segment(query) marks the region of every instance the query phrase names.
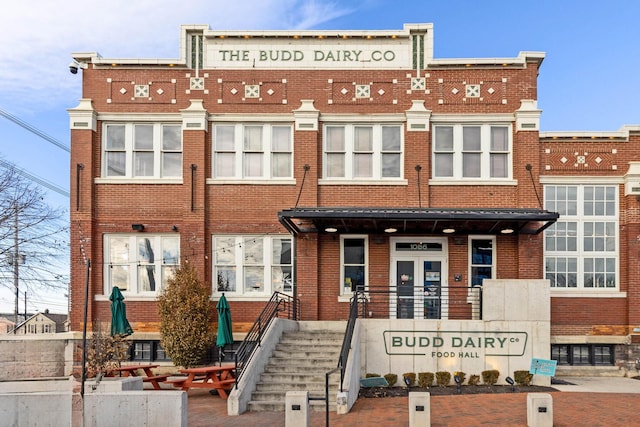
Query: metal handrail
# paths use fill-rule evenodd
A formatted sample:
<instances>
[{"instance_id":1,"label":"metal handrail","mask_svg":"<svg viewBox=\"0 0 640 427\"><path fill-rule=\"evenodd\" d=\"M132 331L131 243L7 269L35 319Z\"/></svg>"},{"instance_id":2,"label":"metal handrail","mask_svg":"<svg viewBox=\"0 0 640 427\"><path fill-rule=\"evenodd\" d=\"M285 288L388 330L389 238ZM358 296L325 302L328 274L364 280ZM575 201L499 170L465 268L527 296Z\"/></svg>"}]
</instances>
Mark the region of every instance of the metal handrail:
<instances>
[{"instance_id":1,"label":"metal handrail","mask_svg":"<svg viewBox=\"0 0 640 427\"><path fill-rule=\"evenodd\" d=\"M349 316L342 344L337 367L325 373L325 392L323 397L309 397L309 400L325 400L325 409L326 427L329 427L329 377L336 372L340 371L340 392L342 392L346 366L347 362L356 321L358 317L358 301L364 301L364 292L360 291L355 291L350 301L350 307Z\"/></svg>"},{"instance_id":2,"label":"metal handrail","mask_svg":"<svg viewBox=\"0 0 640 427\"><path fill-rule=\"evenodd\" d=\"M341 370L340 391L343 391L344 371L345 370L350 348L356 321L358 316L358 301L362 298L364 298L364 293L361 291L355 291L350 301L350 310L345 333L342 344L337 367L342 369Z\"/></svg>"},{"instance_id":3,"label":"metal handrail","mask_svg":"<svg viewBox=\"0 0 640 427\"><path fill-rule=\"evenodd\" d=\"M361 290L364 300L362 305L361 318L389 318L393 312L393 317L400 318L449 319L473 319L478 320L482 319L483 294L481 286L472 287L460 286L410 286L368 285Z\"/></svg>"},{"instance_id":4,"label":"metal handrail","mask_svg":"<svg viewBox=\"0 0 640 427\"><path fill-rule=\"evenodd\" d=\"M235 353L235 376L236 380L235 385L236 389L242 375L243 369L251 360L257 348L261 345L262 339L270 324L271 320L282 315L288 319L293 320L293 302L292 296L275 291L254 323Z\"/></svg>"}]
</instances>

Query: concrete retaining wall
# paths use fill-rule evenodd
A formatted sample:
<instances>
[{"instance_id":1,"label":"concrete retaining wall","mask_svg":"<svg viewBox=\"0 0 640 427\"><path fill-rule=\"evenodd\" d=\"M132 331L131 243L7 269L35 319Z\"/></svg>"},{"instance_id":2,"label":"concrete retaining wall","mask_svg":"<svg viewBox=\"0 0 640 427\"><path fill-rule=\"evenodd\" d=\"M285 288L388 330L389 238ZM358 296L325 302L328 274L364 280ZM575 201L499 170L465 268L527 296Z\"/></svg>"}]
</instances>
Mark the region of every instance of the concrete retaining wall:
<instances>
[{"instance_id":1,"label":"concrete retaining wall","mask_svg":"<svg viewBox=\"0 0 640 427\"><path fill-rule=\"evenodd\" d=\"M126 391L111 393L84 394L84 426L99 427L126 426L187 426L187 394L182 391L175 391L167 390L162 392L152 391Z\"/></svg>"},{"instance_id":2,"label":"concrete retaining wall","mask_svg":"<svg viewBox=\"0 0 640 427\"><path fill-rule=\"evenodd\" d=\"M104 393L89 393L84 395L84 417L81 410L82 404L79 394L69 392L10 393L0 394L0 424L4 426L29 427L50 427L73 426L98 427L127 426L167 426L186 427L188 418L187 396L185 392L168 390L163 392L143 391L123 391Z\"/></svg>"},{"instance_id":3,"label":"concrete retaining wall","mask_svg":"<svg viewBox=\"0 0 640 427\"><path fill-rule=\"evenodd\" d=\"M8 337L3 336L0 342L0 381L21 380L27 378L60 377L71 375L71 370L65 370L67 353L66 348L69 344L69 340L56 335L56 339L52 337L45 338L24 336Z\"/></svg>"},{"instance_id":4,"label":"concrete retaining wall","mask_svg":"<svg viewBox=\"0 0 640 427\"><path fill-rule=\"evenodd\" d=\"M58 426L68 426L72 425L72 402L73 396L71 392L48 392L12 394L4 394L0 395L0 418L2 425L7 426L31 427Z\"/></svg>"}]
</instances>

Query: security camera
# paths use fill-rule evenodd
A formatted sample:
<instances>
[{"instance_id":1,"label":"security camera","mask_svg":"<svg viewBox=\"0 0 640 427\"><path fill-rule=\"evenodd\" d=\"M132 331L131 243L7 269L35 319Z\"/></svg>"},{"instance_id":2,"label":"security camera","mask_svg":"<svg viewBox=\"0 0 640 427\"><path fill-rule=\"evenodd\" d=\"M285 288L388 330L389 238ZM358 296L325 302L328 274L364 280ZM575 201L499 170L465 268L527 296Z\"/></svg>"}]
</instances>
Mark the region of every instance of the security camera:
<instances>
[{"instance_id":1,"label":"security camera","mask_svg":"<svg viewBox=\"0 0 640 427\"><path fill-rule=\"evenodd\" d=\"M69 70L71 74L77 74L79 68L85 69L87 68L87 64L85 63L78 63L80 62L73 60L69 65Z\"/></svg>"}]
</instances>

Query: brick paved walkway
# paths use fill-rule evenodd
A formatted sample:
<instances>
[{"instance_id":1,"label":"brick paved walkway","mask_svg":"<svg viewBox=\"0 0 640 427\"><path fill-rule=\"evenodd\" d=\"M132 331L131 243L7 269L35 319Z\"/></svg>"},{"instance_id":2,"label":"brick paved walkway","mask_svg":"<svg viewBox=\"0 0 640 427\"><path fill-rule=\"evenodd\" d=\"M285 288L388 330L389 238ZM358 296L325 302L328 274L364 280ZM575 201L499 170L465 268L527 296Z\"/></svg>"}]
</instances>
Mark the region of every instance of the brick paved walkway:
<instances>
[{"instance_id":1,"label":"brick paved walkway","mask_svg":"<svg viewBox=\"0 0 640 427\"><path fill-rule=\"evenodd\" d=\"M505 426L514 427L527 425L526 413L527 393L515 393L513 394L483 394L452 396L431 396L431 423L432 427L447 426L461 426L465 427L480 426ZM554 427L587 426L591 427L604 426L640 426L640 394L601 393L553 392ZM226 415L226 401L211 395L205 390L193 390L188 393L189 418L188 423L189 427L233 427L256 426L285 427L285 413L261 412L251 412L232 417ZM343 415L330 414L330 427L369 426L384 427L408 426L408 400L405 396L396 398L359 399L349 414ZM310 426L321 427L325 425L325 412L311 412Z\"/></svg>"}]
</instances>

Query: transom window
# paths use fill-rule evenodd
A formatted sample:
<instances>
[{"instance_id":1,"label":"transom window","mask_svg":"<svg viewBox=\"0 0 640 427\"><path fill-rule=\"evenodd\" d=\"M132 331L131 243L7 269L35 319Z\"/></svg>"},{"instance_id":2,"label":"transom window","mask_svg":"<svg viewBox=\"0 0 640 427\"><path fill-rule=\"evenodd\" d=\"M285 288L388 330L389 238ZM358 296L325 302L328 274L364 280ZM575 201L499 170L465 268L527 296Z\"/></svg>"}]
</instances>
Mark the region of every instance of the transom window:
<instances>
[{"instance_id":1,"label":"transom window","mask_svg":"<svg viewBox=\"0 0 640 427\"><path fill-rule=\"evenodd\" d=\"M618 221L617 216L618 206L617 187L601 185L545 185L545 208L560 213L560 219L545 231L545 273L553 288L586 289L609 288L617 288Z\"/></svg>"},{"instance_id":2,"label":"transom window","mask_svg":"<svg viewBox=\"0 0 640 427\"><path fill-rule=\"evenodd\" d=\"M214 272L216 291L220 293L224 292L233 295L259 296L270 295L275 291L288 293L292 291L292 241L290 237L267 236L213 236L213 244Z\"/></svg>"},{"instance_id":3,"label":"transom window","mask_svg":"<svg viewBox=\"0 0 640 427\"><path fill-rule=\"evenodd\" d=\"M292 178L292 126L284 124L241 124L218 124L214 126L213 139L213 174L214 178L241 179L263 179Z\"/></svg>"},{"instance_id":4,"label":"transom window","mask_svg":"<svg viewBox=\"0 0 640 427\"><path fill-rule=\"evenodd\" d=\"M109 295L114 286L118 286L123 293L132 294L152 295L160 293L179 265L180 249L180 241L177 235L155 235L144 233L144 235L139 234L110 234L104 236L105 254L105 294Z\"/></svg>"},{"instance_id":5,"label":"transom window","mask_svg":"<svg viewBox=\"0 0 640 427\"><path fill-rule=\"evenodd\" d=\"M435 125L433 131L433 178L440 179L485 180L490 179L510 179L512 175L511 168L511 129L509 125L472 124L468 125Z\"/></svg>"},{"instance_id":6,"label":"transom window","mask_svg":"<svg viewBox=\"0 0 640 427\"><path fill-rule=\"evenodd\" d=\"M109 123L104 126L103 161L102 176L110 178L118 177L125 178L174 178L182 176L182 140L181 125L177 124L149 123Z\"/></svg>"},{"instance_id":7,"label":"transom window","mask_svg":"<svg viewBox=\"0 0 640 427\"><path fill-rule=\"evenodd\" d=\"M385 179L400 178L402 174L402 127L398 125L326 125L324 131L324 177L328 179Z\"/></svg>"}]
</instances>

